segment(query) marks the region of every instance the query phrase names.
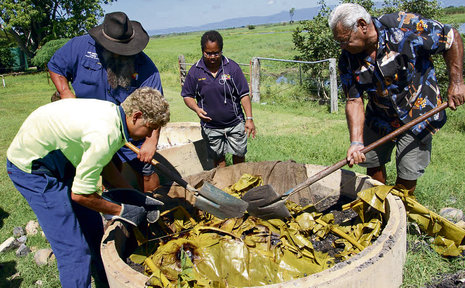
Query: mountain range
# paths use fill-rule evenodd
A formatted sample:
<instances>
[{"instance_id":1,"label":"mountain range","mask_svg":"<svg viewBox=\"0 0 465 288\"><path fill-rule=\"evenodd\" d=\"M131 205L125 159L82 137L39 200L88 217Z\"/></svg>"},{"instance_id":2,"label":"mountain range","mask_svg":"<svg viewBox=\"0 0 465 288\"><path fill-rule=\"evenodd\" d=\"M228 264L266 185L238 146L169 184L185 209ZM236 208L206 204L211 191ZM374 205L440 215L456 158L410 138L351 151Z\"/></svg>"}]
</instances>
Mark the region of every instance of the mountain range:
<instances>
[{"instance_id":1,"label":"mountain range","mask_svg":"<svg viewBox=\"0 0 465 288\"><path fill-rule=\"evenodd\" d=\"M168 28L164 29L150 30L147 31L149 35L160 35L174 33L178 33L198 31L203 31L215 29L221 29L243 27L249 25L255 25L275 23L288 22L290 21L289 11L282 11L282 12L275 14L267 16L256 16L244 17L229 19L224 20L220 22L210 23L198 26L191 26ZM296 9L294 13L293 20L296 21L307 20L311 19L318 14L320 7L314 7L312 8Z\"/></svg>"},{"instance_id":2,"label":"mountain range","mask_svg":"<svg viewBox=\"0 0 465 288\"><path fill-rule=\"evenodd\" d=\"M215 29L221 29L243 27L250 25L255 25L277 23L287 22L291 21L289 11L283 11L279 13L267 16L256 16L244 17L229 19L219 22L210 23L198 26L189 26L161 29L147 30L148 34L152 36L157 35L161 35L173 33L182 33L198 31L203 31ZM310 8L296 9L292 18L293 21L309 20L318 14L320 8L319 6ZM464 0L443 0L441 2L443 7L454 6L464 6ZM382 7L382 2L377 2L375 6Z\"/></svg>"}]
</instances>

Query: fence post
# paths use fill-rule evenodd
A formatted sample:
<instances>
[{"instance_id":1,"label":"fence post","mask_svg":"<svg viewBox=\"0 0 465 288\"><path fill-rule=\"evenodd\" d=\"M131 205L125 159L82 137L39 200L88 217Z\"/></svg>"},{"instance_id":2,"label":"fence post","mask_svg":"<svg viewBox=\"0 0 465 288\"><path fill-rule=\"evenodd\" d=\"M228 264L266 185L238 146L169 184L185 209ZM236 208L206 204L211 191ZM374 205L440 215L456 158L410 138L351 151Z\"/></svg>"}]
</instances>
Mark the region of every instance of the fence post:
<instances>
[{"instance_id":1,"label":"fence post","mask_svg":"<svg viewBox=\"0 0 465 288\"><path fill-rule=\"evenodd\" d=\"M260 62L258 58L256 57L253 58L252 59L252 73L251 77L252 89L251 93L252 95L252 102L260 103Z\"/></svg>"},{"instance_id":2,"label":"fence post","mask_svg":"<svg viewBox=\"0 0 465 288\"><path fill-rule=\"evenodd\" d=\"M184 85L185 79L187 75L185 59L184 54L183 56L182 54L178 56L179 69L180 75L180 83L182 87Z\"/></svg>"},{"instance_id":3,"label":"fence post","mask_svg":"<svg viewBox=\"0 0 465 288\"><path fill-rule=\"evenodd\" d=\"M336 59L334 58L330 58L329 61L330 81L330 97L331 105L330 109L331 113L337 112L338 110L338 101L337 80Z\"/></svg>"},{"instance_id":4,"label":"fence post","mask_svg":"<svg viewBox=\"0 0 465 288\"><path fill-rule=\"evenodd\" d=\"M44 70L46 73L47 77L47 81L50 86L50 77L48 67L46 63L45 65Z\"/></svg>"}]
</instances>

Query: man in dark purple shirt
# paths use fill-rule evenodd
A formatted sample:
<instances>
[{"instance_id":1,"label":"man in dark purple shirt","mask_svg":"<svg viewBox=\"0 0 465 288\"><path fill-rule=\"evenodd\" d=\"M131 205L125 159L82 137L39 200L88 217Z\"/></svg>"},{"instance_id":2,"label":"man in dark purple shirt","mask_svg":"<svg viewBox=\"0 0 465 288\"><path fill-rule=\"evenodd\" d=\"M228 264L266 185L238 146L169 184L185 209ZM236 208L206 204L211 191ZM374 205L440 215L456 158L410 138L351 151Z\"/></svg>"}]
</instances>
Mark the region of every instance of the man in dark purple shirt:
<instances>
[{"instance_id":1,"label":"man in dark purple shirt","mask_svg":"<svg viewBox=\"0 0 465 288\"><path fill-rule=\"evenodd\" d=\"M225 157L226 152L233 154L233 164L244 162L247 149L247 136L255 137L255 126L253 121L251 101L249 95L249 87L244 75L238 64L222 55L223 43L222 36L216 31L209 31L204 33L201 39L201 45L203 56L196 64L191 67L187 75L181 94L186 105L198 115L201 121L202 135L207 143L209 153L217 166L222 167L226 166ZM244 109L245 117L242 108Z\"/></svg>"}]
</instances>

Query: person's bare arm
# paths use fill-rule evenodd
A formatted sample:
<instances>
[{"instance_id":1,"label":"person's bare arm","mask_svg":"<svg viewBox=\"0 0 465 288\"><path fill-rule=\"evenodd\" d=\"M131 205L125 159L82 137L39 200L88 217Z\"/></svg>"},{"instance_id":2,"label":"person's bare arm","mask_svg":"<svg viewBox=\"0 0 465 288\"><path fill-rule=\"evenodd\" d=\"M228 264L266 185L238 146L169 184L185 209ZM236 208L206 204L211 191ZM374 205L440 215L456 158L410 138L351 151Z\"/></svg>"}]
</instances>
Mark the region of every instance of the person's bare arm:
<instances>
[{"instance_id":1,"label":"person's bare arm","mask_svg":"<svg viewBox=\"0 0 465 288\"><path fill-rule=\"evenodd\" d=\"M246 132L248 136L252 135L252 138L255 138L256 130L253 119L247 119L247 117L253 117L252 111L252 107L250 97L251 96L247 95L241 98L241 104L244 110L246 116L245 129Z\"/></svg>"},{"instance_id":2,"label":"person's bare arm","mask_svg":"<svg viewBox=\"0 0 465 288\"><path fill-rule=\"evenodd\" d=\"M361 143L359 144L351 144L347 152L347 159L349 162L349 167L353 167L353 164L357 164L365 161L366 159L364 154L359 151L364 148L363 131L365 118L364 111L364 106L362 98L348 98L346 106L346 116L350 137L351 143Z\"/></svg>"},{"instance_id":3,"label":"person's bare arm","mask_svg":"<svg viewBox=\"0 0 465 288\"><path fill-rule=\"evenodd\" d=\"M92 210L106 214L113 215L120 215L122 207L119 205L106 200L102 198L99 194L95 193L89 194L77 194L71 193L71 199L77 203Z\"/></svg>"},{"instance_id":4,"label":"person's bare arm","mask_svg":"<svg viewBox=\"0 0 465 288\"><path fill-rule=\"evenodd\" d=\"M463 76L463 70L464 50L463 41L461 37L459 32L455 29L453 29L454 33L454 40L450 49L443 53L445 63L446 63L449 75L448 98L449 107L453 110L456 110L456 108L464 103L465 99L465 86Z\"/></svg>"},{"instance_id":5,"label":"person's bare arm","mask_svg":"<svg viewBox=\"0 0 465 288\"><path fill-rule=\"evenodd\" d=\"M206 116L207 114L208 113L199 107L198 106L195 99L191 97L183 97L183 99L187 107L194 111L198 116L198 117L204 121L208 122L212 120L210 117Z\"/></svg>"},{"instance_id":6,"label":"person's bare arm","mask_svg":"<svg viewBox=\"0 0 465 288\"><path fill-rule=\"evenodd\" d=\"M76 97L72 92L69 86L69 82L67 78L59 74L49 71L50 77L60 95L61 99L68 98L76 98Z\"/></svg>"}]
</instances>

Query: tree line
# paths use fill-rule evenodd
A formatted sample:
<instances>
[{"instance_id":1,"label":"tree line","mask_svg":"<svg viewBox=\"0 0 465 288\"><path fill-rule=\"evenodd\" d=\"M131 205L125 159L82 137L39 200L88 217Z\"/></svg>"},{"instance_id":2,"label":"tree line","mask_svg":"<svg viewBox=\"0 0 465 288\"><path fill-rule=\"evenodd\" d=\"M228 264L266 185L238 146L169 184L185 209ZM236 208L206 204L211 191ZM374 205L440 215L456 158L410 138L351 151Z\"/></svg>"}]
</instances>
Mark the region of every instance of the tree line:
<instances>
[{"instance_id":1,"label":"tree line","mask_svg":"<svg viewBox=\"0 0 465 288\"><path fill-rule=\"evenodd\" d=\"M26 54L28 58L33 58L40 47L50 40L69 38L80 35L85 34L87 30L97 25L98 21L104 14L102 4L108 4L117 0L91 0L79 1L57 0L0 0L0 66L8 67L8 61L11 61L10 47L18 47Z\"/></svg>"}]
</instances>

